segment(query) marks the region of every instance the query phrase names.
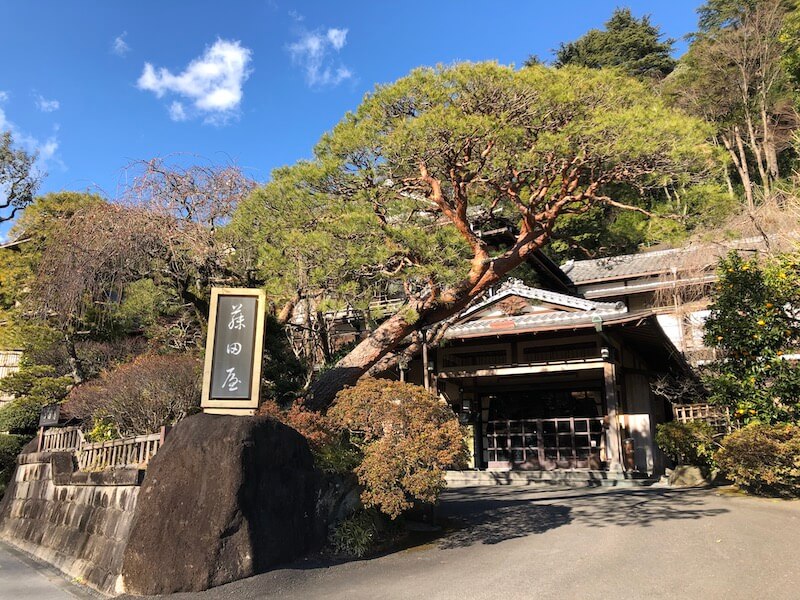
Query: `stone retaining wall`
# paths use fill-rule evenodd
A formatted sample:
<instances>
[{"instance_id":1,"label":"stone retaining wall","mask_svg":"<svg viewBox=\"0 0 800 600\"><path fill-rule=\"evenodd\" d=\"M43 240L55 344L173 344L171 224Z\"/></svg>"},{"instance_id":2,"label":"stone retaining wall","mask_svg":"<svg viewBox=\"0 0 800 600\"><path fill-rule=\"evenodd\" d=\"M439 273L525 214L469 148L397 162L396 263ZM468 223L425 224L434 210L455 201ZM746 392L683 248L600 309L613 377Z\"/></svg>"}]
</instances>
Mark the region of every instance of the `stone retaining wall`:
<instances>
[{"instance_id":1,"label":"stone retaining wall","mask_svg":"<svg viewBox=\"0 0 800 600\"><path fill-rule=\"evenodd\" d=\"M19 457L15 475L0 505L0 538L53 565L71 577L106 594L129 593L142 595L203 590L260 573L313 551L323 543L329 517L343 511L338 492L351 492L350 488L327 483L323 490L306 440L297 432L273 419L196 414L176 425L166 442L149 464L147 472L136 469L110 469L94 472L75 471L75 456L68 452L36 453L30 444Z\"/></svg>"},{"instance_id":2,"label":"stone retaining wall","mask_svg":"<svg viewBox=\"0 0 800 600\"><path fill-rule=\"evenodd\" d=\"M136 469L112 469L99 472L76 472L73 453L33 453L20 455L15 475L0 505L0 538L55 566L71 577L105 593L114 593L118 584L124 552L134 515L143 472Z\"/></svg>"}]
</instances>

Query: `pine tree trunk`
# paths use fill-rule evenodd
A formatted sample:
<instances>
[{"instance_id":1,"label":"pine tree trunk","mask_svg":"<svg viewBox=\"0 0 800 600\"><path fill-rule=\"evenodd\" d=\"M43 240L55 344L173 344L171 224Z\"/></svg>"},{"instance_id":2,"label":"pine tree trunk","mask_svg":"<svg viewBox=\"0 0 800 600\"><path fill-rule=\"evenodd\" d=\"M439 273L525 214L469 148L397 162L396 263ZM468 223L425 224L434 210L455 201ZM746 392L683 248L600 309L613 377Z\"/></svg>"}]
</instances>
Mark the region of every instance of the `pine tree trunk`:
<instances>
[{"instance_id":1,"label":"pine tree trunk","mask_svg":"<svg viewBox=\"0 0 800 600\"><path fill-rule=\"evenodd\" d=\"M354 385L363 374L386 354L403 341L403 339L421 326L421 320L410 305L405 305L400 311L385 321L360 343L333 368L323 373L311 386L305 398L306 406L311 409L321 411L326 409L333 401L337 393L346 386Z\"/></svg>"},{"instance_id":2,"label":"pine tree trunk","mask_svg":"<svg viewBox=\"0 0 800 600\"><path fill-rule=\"evenodd\" d=\"M411 300L395 314L380 325L333 368L325 372L311 385L305 398L306 405L313 410L325 410L334 400L336 393L348 385L353 385L374 365L406 339L410 334L441 322L457 314L473 300L499 281L513 269L522 263L532 252L542 247L548 236L548 231L535 237L530 236L508 253L490 260L483 269L471 271L470 277L442 294L446 301L436 301L430 298Z\"/></svg>"}]
</instances>

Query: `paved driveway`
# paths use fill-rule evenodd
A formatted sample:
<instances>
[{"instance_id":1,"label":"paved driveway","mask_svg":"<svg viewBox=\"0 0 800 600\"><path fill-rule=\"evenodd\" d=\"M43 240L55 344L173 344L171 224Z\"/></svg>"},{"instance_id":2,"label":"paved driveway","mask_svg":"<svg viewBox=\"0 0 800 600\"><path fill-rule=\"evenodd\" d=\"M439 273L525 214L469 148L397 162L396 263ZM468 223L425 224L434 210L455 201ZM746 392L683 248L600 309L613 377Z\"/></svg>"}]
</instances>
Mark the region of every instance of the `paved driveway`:
<instances>
[{"instance_id":1,"label":"paved driveway","mask_svg":"<svg viewBox=\"0 0 800 600\"><path fill-rule=\"evenodd\" d=\"M73 585L58 571L54 568L31 558L25 555L20 551L0 541L0 600L68 600L100 598L102 597L85 588Z\"/></svg>"},{"instance_id":2,"label":"paved driveway","mask_svg":"<svg viewBox=\"0 0 800 600\"><path fill-rule=\"evenodd\" d=\"M281 598L294 599L533 599L613 598L746 599L800 599L800 503L749 498L718 491L694 490L638 489L544 490L504 487L453 490L444 493L441 514L463 525L440 540L377 558L336 565L317 564L308 561L201 593L174 595L172 599L192 598L202 600Z\"/></svg>"}]
</instances>

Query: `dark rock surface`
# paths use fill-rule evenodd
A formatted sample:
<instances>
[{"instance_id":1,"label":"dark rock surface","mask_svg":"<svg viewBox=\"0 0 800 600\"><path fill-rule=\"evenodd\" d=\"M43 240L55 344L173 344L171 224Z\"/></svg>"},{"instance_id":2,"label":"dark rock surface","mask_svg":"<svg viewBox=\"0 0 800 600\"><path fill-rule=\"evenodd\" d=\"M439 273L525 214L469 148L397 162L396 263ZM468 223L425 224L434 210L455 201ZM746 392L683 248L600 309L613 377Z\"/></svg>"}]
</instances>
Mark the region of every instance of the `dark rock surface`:
<instances>
[{"instance_id":1,"label":"dark rock surface","mask_svg":"<svg viewBox=\"0 0 800 600\"><path fill-rule=\"evenodd\" d=\"M276 565L287 562L317 547L322 541L322 534L315 518L317 479L312 456L304 438L291 428L266 417L244 417L198 414L183 421L173 429L167 441L149 465L139 496L137 511L125 552L122 571L126 591L136 594L161 594L182 591L199 591L260 573Z\"/></svg>"}]
</instances>

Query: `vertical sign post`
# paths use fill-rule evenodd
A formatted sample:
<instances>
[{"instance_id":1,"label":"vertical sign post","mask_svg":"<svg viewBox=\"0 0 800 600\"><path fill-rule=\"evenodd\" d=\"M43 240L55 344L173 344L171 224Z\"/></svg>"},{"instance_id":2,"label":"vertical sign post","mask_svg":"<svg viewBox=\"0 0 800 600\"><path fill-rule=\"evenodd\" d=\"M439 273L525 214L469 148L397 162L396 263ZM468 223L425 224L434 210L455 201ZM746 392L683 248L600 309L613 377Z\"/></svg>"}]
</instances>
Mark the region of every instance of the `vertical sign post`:
<instances>
[{"instance_id":1,"label":"vertical sign post","mask_svg":"<svg viewBox=\"0 0 800 600\"><path fill-rule=\"evenodd\" d=\"M212 288L204 369L201 407L206 413L219 414L252 415L258 407L260 386L263 345L265 298L264 291L246 288Z\"/></svg>"}]
</instances>

